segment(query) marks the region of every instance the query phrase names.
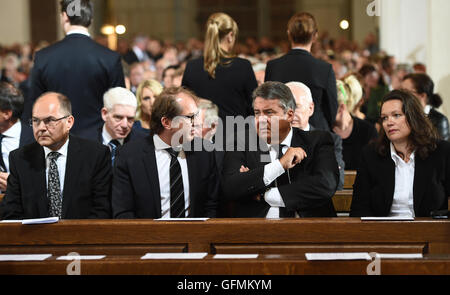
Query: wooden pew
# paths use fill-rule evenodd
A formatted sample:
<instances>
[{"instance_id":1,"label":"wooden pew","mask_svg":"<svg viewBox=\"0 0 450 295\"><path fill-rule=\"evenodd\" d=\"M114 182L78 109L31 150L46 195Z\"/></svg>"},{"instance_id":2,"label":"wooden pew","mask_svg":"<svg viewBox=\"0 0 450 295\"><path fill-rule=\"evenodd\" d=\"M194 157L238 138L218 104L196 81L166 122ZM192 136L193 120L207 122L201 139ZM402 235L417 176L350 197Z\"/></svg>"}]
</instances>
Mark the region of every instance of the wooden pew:
<instances>
[{"instance_id":1,"label":"wooden pew","mask_svg":"<svg viewBox=\"0 0 450 295\"><path fill-rule=\"evenodd\" d=\"M1 203L4 197L4 194L0 194L0 203Z\"/></svg>"},{"instance_id":2,"label":"wooden pew","mask_svg":"<svg viewBox=\"0 0 450 295\"><path fill-rule=\"evenodd\" d=\"M200 260L141 260L139 256L108 256L104 260L88 261L81 261L79 265L80 275L306 275L366 275L368 266L371 261L306 261L304 255L261 255L256 259L235 260L229 259L215 260L211 254ZM424 259L406 260L381 260L380 275L450 275L450 258L447 254L441 256L431 256ZM23 275L67 275L67 267L73 261L58 261L54 256L43 262L0 262L0 275L18 274Z\"/></svg>"},{"instance_id":3,"label":"wooden pew","mask_svg":"<svg viewBox=\"0 0 450 295\"><path fill-rule=\"evenodd\" d=\"M344 186L344 190L351 190L353 189L353 185L356 177L357 172L355 171L347 170L345 171Z\"/></svg>"},{"instance_id":4,"label":"wooden pew","mask_svg":"<svg viewBox=\"0 0 450 295\"><path fill-rule=\"evenodd\" d=\"M216 219L203 222L175 222L144 220L87 220L61 221L57 224L41 225L0 224L0 254L27 254L50 253L54 255L66 255L71 252L77 252L82 255L94 254L117 255L143 255L148 252L206 252L211 254L222 253L293 254L302 254L308 252L362 252L444 254L450 254L450 221L446 220L418 219L413 222L364 222L355 218L337 218L333 219L284 219L276 220L254 219Z\"/></svg>"}]
</instances>

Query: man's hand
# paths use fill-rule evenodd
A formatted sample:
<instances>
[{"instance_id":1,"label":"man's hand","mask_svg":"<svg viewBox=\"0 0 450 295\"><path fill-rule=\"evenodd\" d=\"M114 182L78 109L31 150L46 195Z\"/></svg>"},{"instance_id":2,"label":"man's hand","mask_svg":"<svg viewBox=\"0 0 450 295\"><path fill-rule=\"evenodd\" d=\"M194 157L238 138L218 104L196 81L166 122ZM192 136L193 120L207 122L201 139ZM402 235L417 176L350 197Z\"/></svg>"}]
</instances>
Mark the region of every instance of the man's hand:
<instances>
[{"instance_id":1,"label":"man's hand","mask_svg":"<svg viewBox=\"0 0 450 295\"><path fill-rule=\"evenodd\" d=\"M289 148L285 154L280 160L281 165L282 165L285 170L291 169L301 162L301 161L307 157L307 155L305 151L301 148Z\"/></svg>"},{"instance_id":2,"label":"man's hand","mask_svg":"<svg viewBox=\"0 0 450 295\"><path fill-rule=\"evenodd\" d=\"M3 192L5 192L7 187L7 181L9 174L10 173L0 172L0 190Z\"/></svg>"},{"instance_id":3,"label":"man's hand","mask_svg":"<svg viewBox=\"0 0 450 295\"><path fill-rule=\"evenodd\" d=\"M245 167L246 166L241 166L240 171L240 173L245 173L250 171L249 168Z\"/></svg>"}]
</instances>

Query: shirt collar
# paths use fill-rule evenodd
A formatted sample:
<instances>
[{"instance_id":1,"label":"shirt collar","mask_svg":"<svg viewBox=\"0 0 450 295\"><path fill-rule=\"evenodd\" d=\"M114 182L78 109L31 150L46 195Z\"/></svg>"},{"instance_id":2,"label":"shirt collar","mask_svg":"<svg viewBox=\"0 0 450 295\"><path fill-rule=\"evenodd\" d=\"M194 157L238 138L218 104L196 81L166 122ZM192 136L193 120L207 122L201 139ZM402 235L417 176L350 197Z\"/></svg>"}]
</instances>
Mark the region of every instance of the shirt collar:
<instances>
[{"instance_id":1,"label":"shirt collar","mask_svg":"<svg viewBox=\"0 0 450 295\"><path fill-rule=\"evenodd\" d=\"M172 147L163 141L159 136L160 135L155 134L153 137L154 144L155 146L155 150L165 150L171 148L172 148ZM182 149L182 145L181 145L174 147L175 150L180 150Z\"/></svg>"},{"instance_id":2,"label":"shirt collar","mask_svg":"<svg viewBox=\"0 0 450 295\"><path fill-rule=\"evenodd\" d=\"M6 137L15 138L20 138L21 128L21 123L19 119L17 122L6 131L2 134Z\"/></svg>"},{"instance_id":3,"label":"shirt collar","mask_svg":"<svg viewBox=\"0 0 450 295\"><path fill-rule=\"evenodd\" d=\"M398 155L392 142L390 144L391 157L397 167L401 162L408 164L413 164L415 160L415 152L413 152L410 156L410 161L407 163Z\"/></svg>"},{"instance_id":4,"label":"shirt collar","mask_svg":"<svg viewBox=\"0 0 450 295\"><path fill-rule=\"evenodd\" d=\"M69 137L66 142L57 152L62 155L62 156L67 157L68 151ZM49 153L54 152L47 147L42 147L44 148L45 158L47 159Z\"/></svg>"},{"instance_id":5,"label":"shirt collar","mask_svg":"<svg viewBox=\"0 0 450 295\"><path fill-rule=\"evenodd\" d=\"M114 139L112 137L106 129L105 123L103 126L102 132L102 136L103 142L106 146L107 145ZM116 139L122 146L124 142L124 139Z\"/></svg>"},{"instance_id":6,"label":"shirt collar","mask_svg":"<svg viewBox=\"0 0 450 295\"><path fill-rule=\"evenodd\" d=\"M432 108L432 106L428 105L426 105L424 109L425 114L428 115L429 115L430 112Z\"/></svg>"},{"instance_id":7,"label":"shirt collar","mask_svg":"<svg viewBox=\"0 0 450 295\"><path fill-rule=\"evenodd\" d=\"M293 131L292 126L290 130L290 131L287 136L280 144L282 146L284 146L291 147L293 134ZM268 144L269 147L276 146L278 146L278 144L276 145L270 145Z\"/></svg>"},{"instance_id":8,"label":"shirt collar","mask_svg":"<svg viewBox=\"0 0 450 295\"><path fill-rule=\"evenodd\" d=\"M88 32L81 30L73 29L75 30L72 30L68 32L67 32L66 36L68 36L74 34L80 34L84 35L88 37L90 37L90 36L89 32Z\"/></svg>"},{"instance_id":9,"label":"shirt collar","mask_svg":"<svg viewBox=\"0 0 450 295\"><path fill-rule=\"evenodd\" d=\"M311 126L309 123L306 128L302 130L307 132L311 131Z\"/></svg>"}]
</instances>

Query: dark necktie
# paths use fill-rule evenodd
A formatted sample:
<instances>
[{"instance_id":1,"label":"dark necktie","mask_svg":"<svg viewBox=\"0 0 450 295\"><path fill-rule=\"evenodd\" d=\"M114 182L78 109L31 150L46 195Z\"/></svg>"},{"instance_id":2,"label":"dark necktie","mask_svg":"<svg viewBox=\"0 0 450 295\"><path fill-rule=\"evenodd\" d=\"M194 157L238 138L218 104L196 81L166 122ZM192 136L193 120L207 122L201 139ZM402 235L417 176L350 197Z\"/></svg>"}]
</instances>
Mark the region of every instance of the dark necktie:
<instances>
[{"instance_id":1,"label":"dark necktie","mask_svg":"<svg viewBox=\"0 0 450 295\"><path fill-rule=\"evenodd\" d=\"M114 166L114 162L116 157L117 151L117 150L121 145L119 141L117 140L111 140L108 145L110 146L111 150L111 154L112 166Z\"/></svg>"},{"instance_id":2,"label":"dark necktie","mask_svg":"<svg viewBox=\"0 0 450 295\"><path fill-rule=\"evenodd\" d=\"M61 218L62 212L62 203L60 183L58 168L56 162L61 154L55 152L51 152L48 156L49 162L50 162L49 166L48 177L48 189L49 209L49 213L50 217L57 217Z\"/></svg>"},{"instance_id":3,"label":"dark necktie","mask_svg":"<svg viewBox=\"0 0 450 295\"><path fill-rule=\"evenodd\" d=\"M276 183L277 181L277 186L280 187L284 185L287 185L291 183L289 177L289 170L283 174L279 177L277 178ZM289 211L285 207L281 207L280 210L280 218L288 218L295 217L295 212ZM278 154L278 159L282 158L284 154L283 152L283 148L287 146L285 145L281 145L277 146L274 146L279 149L277 150Z\"/></svg>"},{"instance_id":4,"label":"dark necktie","mask_svg":"<svg viewBox=\"0 0 450 295\"><path fill-rule=\"evenodd\" d=\"M6 166L3 159L2 146L2 140L7 136L5 136L2 134L0 134L0 170L1 170L0 172L7 172Z\"/></svg>"},{"instance_id":5,"label":"dark necktie","mask_svg":"<svg viewBox=\"0 0 450 295\"><path fill-rule=\"evenodd\" d=\"M181 167L177 158L179 153L175 151L171 148L167 149L171 157L170 170L170 218L185 218L185 206L184 191Z\"/></svg>"}]
</instances>

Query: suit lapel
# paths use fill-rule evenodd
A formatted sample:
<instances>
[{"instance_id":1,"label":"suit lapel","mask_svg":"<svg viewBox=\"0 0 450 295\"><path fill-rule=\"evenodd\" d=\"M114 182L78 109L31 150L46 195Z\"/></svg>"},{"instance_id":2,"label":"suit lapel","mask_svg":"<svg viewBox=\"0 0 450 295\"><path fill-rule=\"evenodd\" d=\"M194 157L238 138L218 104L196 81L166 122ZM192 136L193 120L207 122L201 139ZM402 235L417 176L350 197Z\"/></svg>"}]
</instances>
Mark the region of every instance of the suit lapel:
<instances>
[{"instance_id":1,"label":"suit lapel","mask_svg":"<svg viewBox=\"0 0 450 295\"><path fill-rule=\"evenodd\" d=\"M156 216L161 217L161 195L159 185L159 179L155 152L155 148L152 136L147 137L148 144L144 146L143 151L144 155L143 159L144 165L147 175L148 181L151 191L151 196L153 196L152 200L156 209Z\"/></svg>"},{"instance_id":2,"label":"suit lapel","mask_svg":"<svg viewBox=\"0 0 450 295\"><path fill-rule=\"evenodd\" d=\"M36 201L38 206L39 216L48 216L49 204L47 196L46 177L46 167L44 150L39 144L35 143L27 156L29 160L31 165L30 174L30 178L32 182L33 186L34 195L37 199Z\"/></svg>"},{"instance_id":3,"label":"suit lapel","mask_svg":"<svg viewBox=\"0 0 450 295\"><path fill-rule=\"evenodd\" d=\"M81 168L83 162L80 158L80 152L81 148L79 143L77 139L73 137L70 137L69 141L67 157L65 173L65 177L63 194L62 216L64 219L69 209L69 205L71 204L74 193L78 191L78 181Z\"/></svg>"},{"instance_id":4,"label":"suit lapel","mask_svg":"<svg viewBox=\"0 0 450 295\"><path fill-rule=\"evenodd\" d=\"M375 196L381 199L383 203L382 205L387 214L389 214L392 206L395 189L395 164L392 159L389 152L388 155L384 157L380 158L380 168L377 170L382 172L379 174L381 178L381 183L385 190L385 196Z\"/></svg>"}]
</instances>

